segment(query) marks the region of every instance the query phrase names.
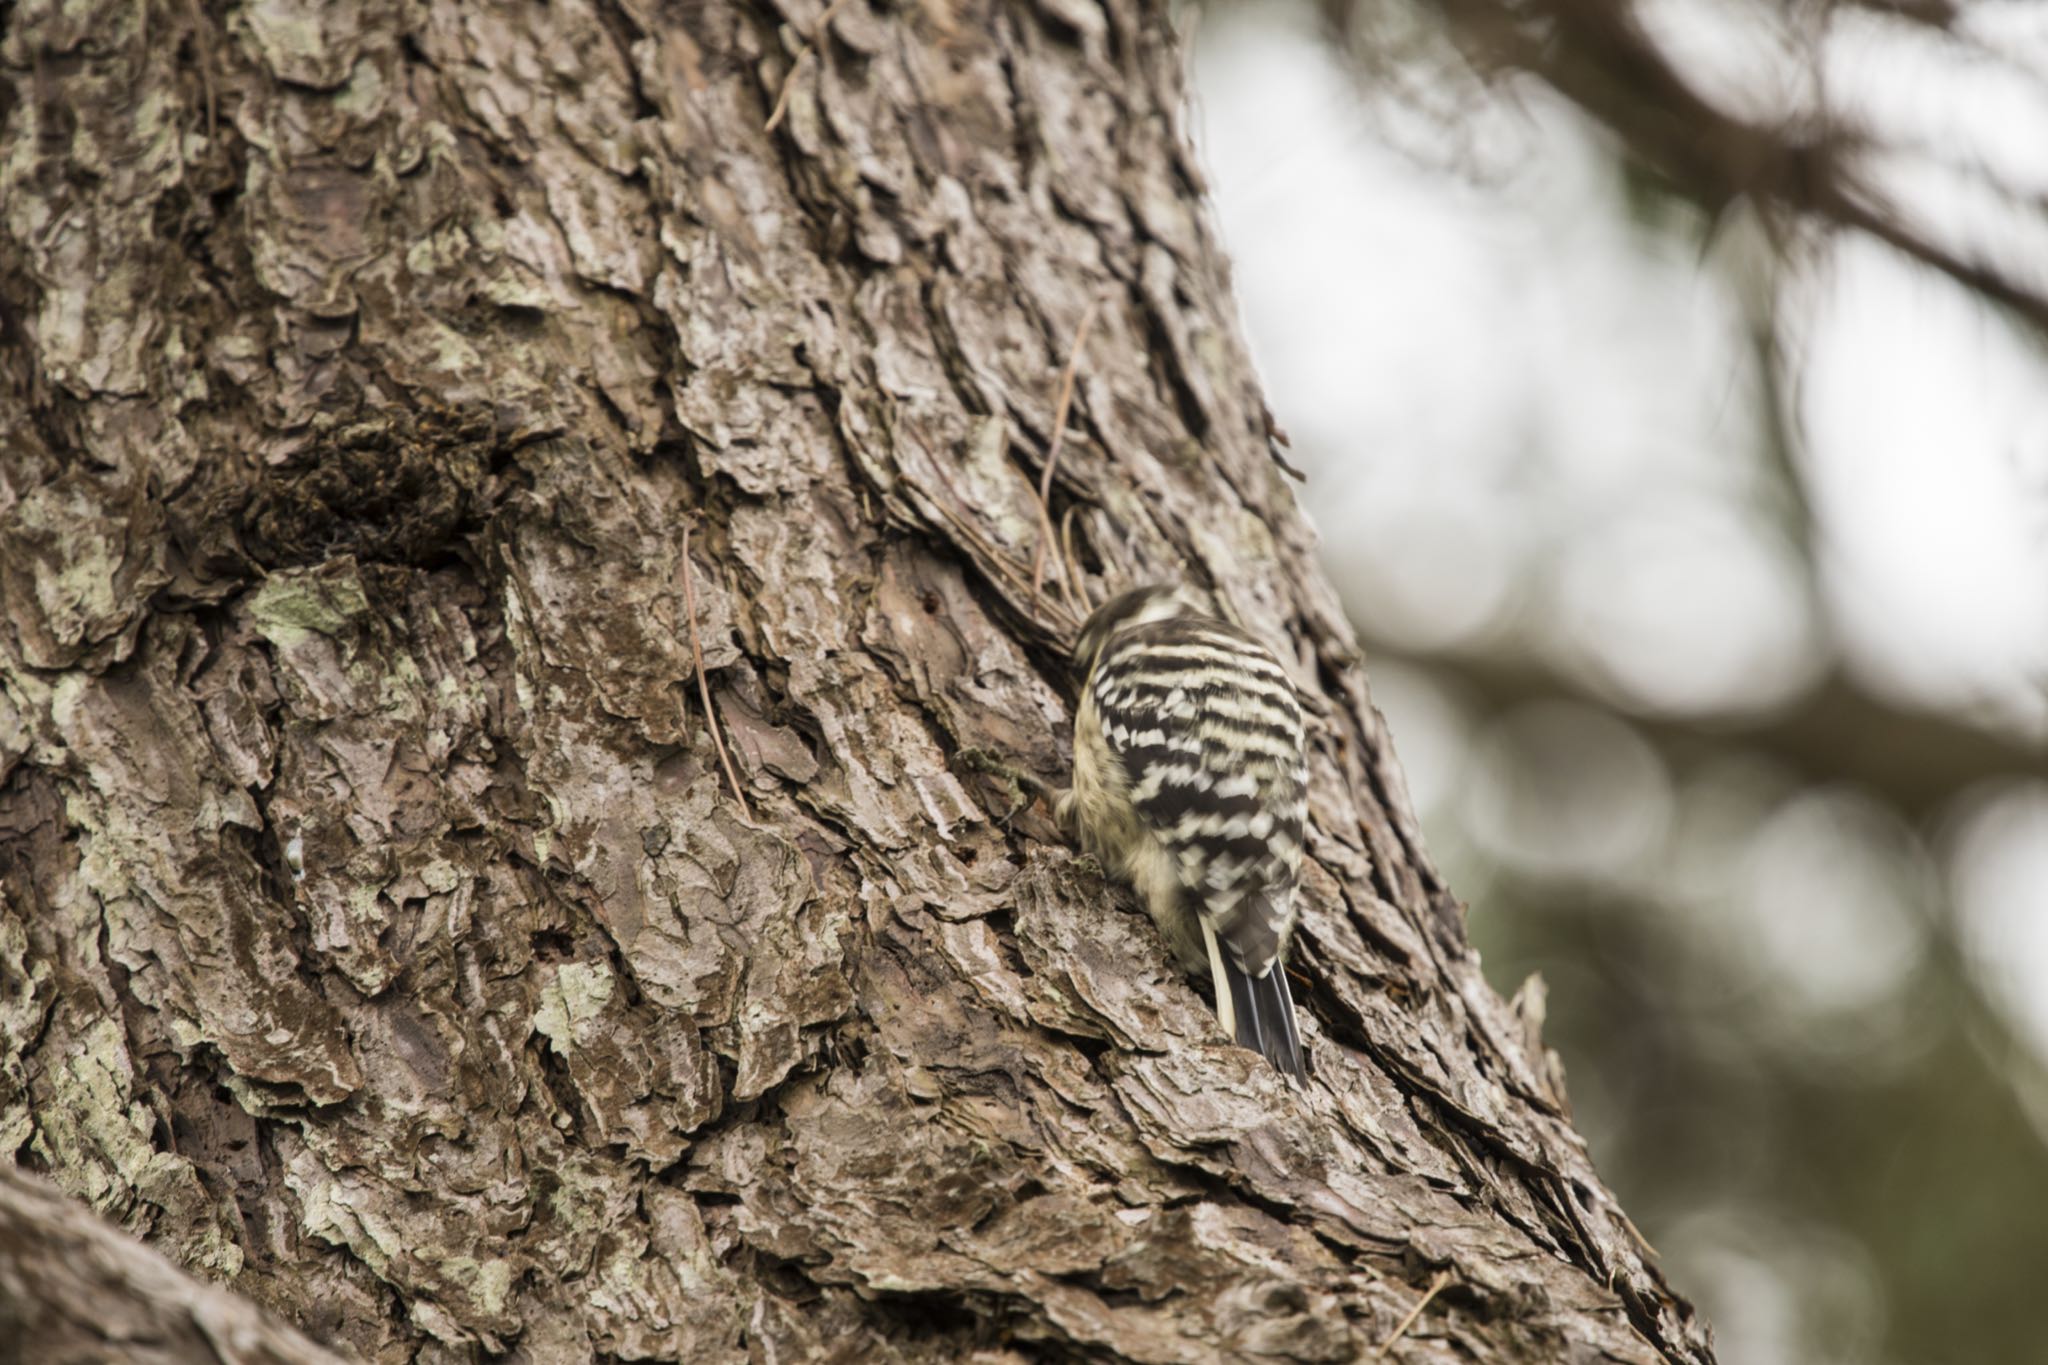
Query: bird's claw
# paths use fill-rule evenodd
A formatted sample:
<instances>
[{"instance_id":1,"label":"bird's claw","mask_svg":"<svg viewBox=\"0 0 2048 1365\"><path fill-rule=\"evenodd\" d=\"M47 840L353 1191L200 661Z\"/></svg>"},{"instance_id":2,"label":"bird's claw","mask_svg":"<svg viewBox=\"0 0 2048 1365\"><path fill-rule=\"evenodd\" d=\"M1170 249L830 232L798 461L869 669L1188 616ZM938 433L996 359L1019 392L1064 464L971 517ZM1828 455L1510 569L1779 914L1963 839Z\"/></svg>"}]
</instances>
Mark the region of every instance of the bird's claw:
<instances>
[{"instance_id":1,"label":"bird's claw","mask_svg":"<svg viewBox=\"0 0 2048 1365\"><path fill-rule=\"evenodd\" d=\"M1006 761L987 749L968 748L958 751L956 762L961 768L1000 779L1010 798L1011 805L999 818L999 822L1006 823L1040 797L1051 798L1052 788L1034 774Z\"/></svg>"}]
</instances>

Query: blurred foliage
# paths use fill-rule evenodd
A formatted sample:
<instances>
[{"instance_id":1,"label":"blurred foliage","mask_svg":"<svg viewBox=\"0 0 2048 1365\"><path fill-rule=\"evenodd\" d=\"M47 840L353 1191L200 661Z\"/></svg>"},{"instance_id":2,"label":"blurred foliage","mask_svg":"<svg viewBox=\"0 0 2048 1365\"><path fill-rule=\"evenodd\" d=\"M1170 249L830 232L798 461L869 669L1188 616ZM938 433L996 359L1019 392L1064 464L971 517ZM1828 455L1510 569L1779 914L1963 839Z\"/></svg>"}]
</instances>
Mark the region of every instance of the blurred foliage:
<instances>
[{"instance_id":1,"label":"blurred foliage","mask_svg":"<svg viewBox=\"0 0 2048 1365\"><path fill-rule=\"evenodd\" d=\"M2048 772L2040 733L1898 698L1842 656L1839 622L1819 621L1812 649L1818 663L1795 696L1761 711L1684 715L1530 645L1560 622L1526 613L1509 628L1425 646L1362 622L1378 696L1415 785L1433 851L1471 907L1471 932L1503 994L1537 971L1550 984L1547 1039L1564 1057L1577 1118L1609 1179L1675 1278L1707 1308L1729 1365L2048 1361L2033 1288L2048 1259L2048 1065L2010 1002L1989 991L1957 903L1956 832L1989 798ZM1842 96L1828 45L1843 33L2048 85L1997 37L2015 7L1901 0L1691 5L1688 21L1737 31L1757 79L1730 82L1728 56L1674 40L1676 0L1308 0L1321 38L1356 78L1361 104L1394 101L1444 132L1440 147L1533 84L1571 106L1604 135L1639 230L1708 249L1733 217L1756 223L1774 261L1761 280L1736 280L1758 368L1755 463L1765 486L1749 510L1784 531L1812 590L1825 552L1795 402L1805 358L1782 326L1777 289L1820 245L1849 235L1873 241L2003 315L2038 346L2048 331L2048 238L2048 193L2012 182L1966 141L1918 134L1881 99ZM1988 234L1891 191L1885 171L1901 154L1931 163L2019 222ZM2048 926L2048 885L2019 891ZM1339 582L1355 602L1391 585Z\"/></svg>"},{"instance_id":2,"label":"blurred foliage","mask_svg":"<svg viewBox=\"0 0 2048 1365\"><path fill-rule=\"evenodd\" d=\"M1526 887L1497 887L1471 920L1491 977L1505 987L1537 971L1551 984L1548 1040L1564 1055L1577 1118L1590 1135L1602 1169L1682 1287L1723 1307L1722 1355L1732 1365L1756 1361L2028 1362L2048 1354L2034 1294L2048 1256L2048 1158L2005 1078L2008 1065L2027 1065L1951 963L1929 967L1891 1005L1912 1021L1911 1042L1881 1065L1821 1064L1745 1036L1716 1010L1673 1011L1672 1002L1700 986L1692 975L1710 969L1655 927L1659 918L1642 907L1569 896L1538 905ZM1717 1274L1716 1258L1732 1255L1762 1265L1785 1293L1805 1294L1809 1272L1835 1270L1782 1239L1785 1227L1834 1229L1852 1239L1857 1283L1851 1304L1875 1354L1843 1355L1844 1323L1813 1315L1743 1351L1743 1325L1758 1305L1736 1302L1745 1282ZM1724 981L1724 1001L1737 1002L1741 990ZM1705 1210L1731 1215L1702 1225Z\"/></svg>"}]
</instances>

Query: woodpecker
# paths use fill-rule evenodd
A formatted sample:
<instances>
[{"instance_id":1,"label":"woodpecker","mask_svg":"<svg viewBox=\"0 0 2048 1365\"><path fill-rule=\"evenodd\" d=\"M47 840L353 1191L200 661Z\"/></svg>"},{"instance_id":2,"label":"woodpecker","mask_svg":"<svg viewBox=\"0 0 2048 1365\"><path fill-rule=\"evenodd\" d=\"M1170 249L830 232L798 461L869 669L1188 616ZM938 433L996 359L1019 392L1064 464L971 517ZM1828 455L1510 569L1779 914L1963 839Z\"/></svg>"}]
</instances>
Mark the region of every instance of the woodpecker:
<instances>
[{"instance_id":1,"label":"woodpecker","mask_svg":"<svg viewBox=\"0 0 2048 1365\"><path fill-rule=\"evenodd\" d=\"M1083 681L1075 720L1073 785L1059 800L1057 813L1093 855L1137 892L1185 971L1211 977L1219 1023L1239 1044L1258 1051L1298 1084L1306 1073L1283 961L1298 914L1296 899L1306 811L1306 762L1302 709L1286 672L1271 652L1243 630L1197 611L1171 588L1152 585L1116 596L1094 612L1083 626L1072 660Z\"/></svg>"}]
</instances>

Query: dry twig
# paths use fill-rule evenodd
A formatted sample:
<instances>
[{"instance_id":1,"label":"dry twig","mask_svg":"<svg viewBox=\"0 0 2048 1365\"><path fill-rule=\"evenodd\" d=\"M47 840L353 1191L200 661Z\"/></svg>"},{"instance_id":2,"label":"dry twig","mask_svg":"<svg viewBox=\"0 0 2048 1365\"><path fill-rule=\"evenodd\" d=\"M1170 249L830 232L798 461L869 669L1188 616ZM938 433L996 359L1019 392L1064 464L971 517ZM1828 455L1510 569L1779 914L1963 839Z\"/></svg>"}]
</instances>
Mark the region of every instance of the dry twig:
<instances>
[{"instance_id":1,"label":"dry twig","mask_svg":"<svg viewBox=\"0 0 2048 1365\"><path fill-rule=\"evenodd\" d=\"M700 696L705 711L706 723L722 766L745 820L752 824L751 812L720 731L708 684L698 625L698 615L689 553L692 528L686 524L683 529L680 559L690 642Z\"/></svg>"},{"instance_id":2,"label":"dry twig","mask_svg":"<svg viewBox=\"0 0 2048 1365\"><path fill-rule=\"evenodd\" d=\"M216 144L218 137L218 101L214 78L215 57L209 25L200 0L187 0L199 59L197 63L204 99L209 144Z\"/></svg>"},{"instance_id":3,"label":"dry twig","mask_svg":"<svg viewBox=\"0 0 2048 1365\"><path fill-rule=\"evenodd\" d=\"M1452 1272L1447 1268L1435 1276L1422 1297L1385 1340L1373 1352L1374 1359L1383 1358L1413 1324L1440 1290L1449 1282Z\"/></svg>"},{"instance_id":4,"label":"dry twig","mask_svg":"<svg viewBox=\"0 0 2048 1365\"><path fill-rule=\"evenodd\" d=\"M1034 558L1031 577L1032 595L1035 600L1040 592L1048 547L1055 536L1049 510L1050 493L1073 395L1079 358L1097 310L1097 301L1091 299L1077 327L1073 345L1061 375L1048 451L1042 474L1038 497L1041 536ZM1063 561L1060 566L1066 607L1070 615L1075 613L1073 590Z\"/></svg>"},{"instance_id":5,"label":"dry twig","mask_svg":"<svg viewBox=\"0 0 2048 1365\"><path fill-rule=\"evenodd\" d=\"M1079 620L1087 614L1077 607L1075 597L1080 595L1085 606L1085 595L1081 593L1081 575L1074 549L1073 530L1077 507L1070 505L1063 516L1061 530L1061 543L1063 570L1068 587L1067 594L1067 608L1069 615Z\"/></svg>"},{"instance_id":6,"label":"dry twig","mask_svg":"<svg viewBox=\"0 0 2048 1365\"><path fill-rule=\"evenodd\" d=\"M773 134L786 115L796 75L806 59L813 57L816 48L820 46L827 26L845 0L832 0L812 26L809 37L805 44L795 55L781 85L776 102L764 127L764 132Z\"/></svg>"}]
</instances>

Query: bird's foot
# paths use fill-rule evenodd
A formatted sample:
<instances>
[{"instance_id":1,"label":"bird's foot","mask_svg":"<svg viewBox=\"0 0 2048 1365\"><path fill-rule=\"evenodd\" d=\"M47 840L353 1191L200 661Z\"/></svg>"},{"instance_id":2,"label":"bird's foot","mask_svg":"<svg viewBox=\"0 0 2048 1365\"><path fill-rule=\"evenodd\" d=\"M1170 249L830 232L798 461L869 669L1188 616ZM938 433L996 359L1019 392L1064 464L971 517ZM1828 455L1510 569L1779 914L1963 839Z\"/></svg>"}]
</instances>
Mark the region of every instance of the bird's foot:
<instances>
[{"instance_id":1,"label":"bird's foot","mask_svg":"<svg viewBox=\"0 0 2048 1365\"><path fill-rule=\"evenodd\" d=\"M999 823L1007 823L1036 799L1043 798L1050 804L1056 794L1055 789L1034 774L1003 759L988 749L969 748L959 751L955 758L956 765L963 769L999 779L1012 803L999 818Z\"/></svg>"}]
</instances>

